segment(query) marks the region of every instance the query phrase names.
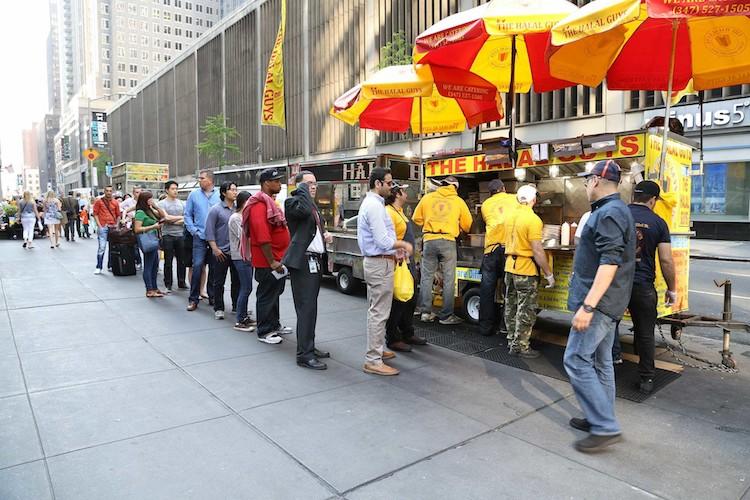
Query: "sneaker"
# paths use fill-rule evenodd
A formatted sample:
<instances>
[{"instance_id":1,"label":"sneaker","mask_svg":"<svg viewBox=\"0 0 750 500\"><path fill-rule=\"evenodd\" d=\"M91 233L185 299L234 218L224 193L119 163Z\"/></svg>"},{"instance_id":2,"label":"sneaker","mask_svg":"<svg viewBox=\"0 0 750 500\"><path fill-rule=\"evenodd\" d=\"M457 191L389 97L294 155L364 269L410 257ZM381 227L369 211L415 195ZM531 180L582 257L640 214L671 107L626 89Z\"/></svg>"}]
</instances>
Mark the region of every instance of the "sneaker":
<instances>
[{"instance_id":1,"label":"sneaker","mask_svg":"<svg viewBox=\"0 0 750 500\"><path fill-rule=\"evenodd\" d=\"M255 326L250 325L243 322L239 322L234 324L233 329L238 331L247 332L252 332L256 330Z\"/></svg>"},{"instance_id":2,"label":"sneaker","mask_svg":"<svg viewBox=\"0 0 750 500\"><path fill-rule=\"evenodd\" d=\"M432 322L436 319L436 315L433 313L422 313L420 317L420 321L425 322Z\"/></svg>"},{"instance_id":3,"label":"sneaker","mask_svg":"<svg viewBox=\"0 0 750 500\"><path fill-rule=\"evenodd\" d=\"M623 440L622 435L620 434L603 436L599 435L589 434L589 436L580 440L575 443L575 447L579 452L588 453L592 453L602 451L608 447Z\"/></svg>"},{"instance_id":4,"label":"sneaker","mask_svg":"<svg viewBox=\"0 0 750 500\"><path fill-rule=\"evenodd\" d=\"M257 321L253 318L252 319L252 315L248 313L248 314L242 322L250 325L257 325Z\"/></svg>"},{"instance_id":5,"label":"sneaker","mask_svg":"<svg viewBox=\"0 0 750 500\"><path fill-rule=\"evenodd\" d=\"M279 335L288 335L292 333L293 333L293 329L290 327L286 326L282 326L273 332Z\"/></svg>"},{"instance_id":6,"label":"sneaker","mask_svg":"<svg viewBox=\"0 0 750 500\"><path fill-rule=\"evenodd\" d=\"M614 357L613 358L613 364L615 365L619 365L623 364L623 360L622 355L618 355Z\"/></svg>"},{"instance_id":7,"label":"sneaker","mask_svg":"<svg viewBox=\"0 0 750 500\"><path fill-rule=\"evenodd\" d=\"M384 350L382 354L381 359L385 360L390 359L392 359L396 357L395 353L391 351L385 350Z\"/></svg>"},{"instance_id":8,"label":"sneaker","mask_svg":"<svg viewBox=\"0 0 750 500\"><path fill-rule=\"evenodd\" d=\"M142 264L138 263L135 266L136 270L142 270Z\"/></svg>"},{"instance_id":9,"label":"sneaker","mask_svg":"<svg viewBox=\"0 0 750 500\"><path fill-rule=\"evenodd\" d=\"M529 348L525 350L519 350L511 349L510 354L514 356L526 359L535 359L540 357L542 355L539 351Z\"/></svg>"},{"instance_id":10,"label":"sneaker","mask_svg":"<svg viewBox=\"0 0 750 500\"><path fill-rule=\"evenodd\" d=\"M590 432L591 425L586 418L582 418L572 417L569 422L570 426L578 430L585 432Z\"/></svg>"},{"instance_id":11,"label":"sneaker","mask_svg":"<svg viewBox=\"0 0 750 500\"><path fill-rule=\"evenodd\" d=\"M277 335L276 334L275 332L271 332L263 336L259 336L258 339L261 342L269 344L277 344L281 343L283 339Z\"/></svg>"},{"instance_id":12,"label":"sneaker","mask_svg":"<svg viewBox=\"0 0 750 500\"><path fill-rule=\"evenodd\" d=\"M220 310L216 310L218 311L215 311L214 316L216 320L222 320L225 318L224 311Z\"/></svg>"},{"instance_id":13,"label":"sneaker","mask_svg":"<svg viewBox=\"0 0 750 500\"><path fill-rule=\"evenodd\" d=\"M22 246L24 247L22 248L27 248L27 242L24 242Z\"/></svg>"},{"instance_id":14,"label":"sneaker","mask_svg":"<svg viewBox=\"0 0 750 500\"><path fill-rule=\"evenodd\" d=\"M448 317L444 319L440 319L438 323L445 325L454 325L458 324L463 323L464 320L452 314Z\"/></svg>"},{"instance_id":15,"label":"sneaker","mask_svg":"<svg viewBox=\"0 0 750 500\"><path fill-rule=\"evenodd\" d=\"M102 273L102 269L98 268L96 268L94 272L95 275L101 275Z\"/></svg>"},{"instance_id":16,"label":"sneaker","mask_svg":"<svg viewBox=\"0 0 750 500\"><path fill-rule=\"evenodd\" d=\"M649 395L653 392L654 386L653 379L648 378L644 378L640 381L638 389L640 393L645 395Z\"/></svg>"}]
</instances>

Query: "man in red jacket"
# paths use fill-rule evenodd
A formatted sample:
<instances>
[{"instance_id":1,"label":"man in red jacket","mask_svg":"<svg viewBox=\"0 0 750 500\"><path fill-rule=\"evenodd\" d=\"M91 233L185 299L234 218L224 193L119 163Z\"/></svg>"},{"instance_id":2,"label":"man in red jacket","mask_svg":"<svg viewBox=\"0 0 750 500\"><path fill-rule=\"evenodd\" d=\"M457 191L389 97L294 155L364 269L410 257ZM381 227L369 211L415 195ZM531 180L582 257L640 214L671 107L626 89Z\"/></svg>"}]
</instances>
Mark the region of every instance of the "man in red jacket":
<instances>
[{"instance_id":1,"label":"man in red jacket","mask_svg":"<svg viewBox=\"0 0 750 500\"><path fill-rule=\"evenodd\" d=\"M292 330L280 324L279 297L284 291L287 269L280 263L290 243L290 237L284 214L273 197L281 191L281 180L285 175L277 168L269 168L262 171L259 175L261 190L249 199L243 212L243 222L250 240L252 264L255 269L255 279L258 284L257 291L257 332L259 341L271 344L281 343L282 339L279 335L291 334Z\"/></svg>"}]
</instances>

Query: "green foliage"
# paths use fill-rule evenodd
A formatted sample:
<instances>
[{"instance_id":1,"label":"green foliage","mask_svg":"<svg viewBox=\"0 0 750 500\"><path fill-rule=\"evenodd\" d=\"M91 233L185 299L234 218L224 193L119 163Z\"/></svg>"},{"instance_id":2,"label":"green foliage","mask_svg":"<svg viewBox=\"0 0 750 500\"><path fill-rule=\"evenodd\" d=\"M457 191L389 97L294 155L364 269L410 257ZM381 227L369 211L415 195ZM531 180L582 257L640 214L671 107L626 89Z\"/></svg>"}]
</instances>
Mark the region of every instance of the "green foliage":
<instances>
[{"instance_id":1,"label":"green foliage","mask_svg":"<svg viewBox=\"0 0 750 500\"><path fill-rule=\"evenodd\" d=\"M18 210L17 206L12 205L10 204L6 204L3 208L4 214L9 217L13 217L17 214Z\"/></svg>"},{"instance_id":2,"label":"green foliage","mask_svg":"<svg viewBox=\"0 0 750 500\"><path fill-rule=\"evenodd\" d=\"M99 150L100 155L93 163L94 166L99 174L104 174L106 171L106 166L107 162L111 162L112 158L107 151Z\"/></svg>"},{"instance_id":3,"label":"green foliage","mask_svg":"<svg viewBox=\"0 0 750 500\"><path fill-rule=\"evenodd\" d=\"M236 129L225 124L226 120L223 114L207 117L204 125L200 129L204 136L204 141L196 145L199 152L210 160L216 162L218 166L225 162L227 155L230 153L238 155L242 153L239 148L233 141L240 136Z\"/></svg>"},{"instance_id":4,"label":"green foliage","mask_svg":"<svg viewBox=\"0 0 750 500\"><path fill-rule=\"evenodd\" d=\"M405 33L401 30L392 35L391 40L384 46L380 48L380 59L379 68L395 65L407 65L412 63L412 45L407 42Z\"/></svg>"}]
</instances>

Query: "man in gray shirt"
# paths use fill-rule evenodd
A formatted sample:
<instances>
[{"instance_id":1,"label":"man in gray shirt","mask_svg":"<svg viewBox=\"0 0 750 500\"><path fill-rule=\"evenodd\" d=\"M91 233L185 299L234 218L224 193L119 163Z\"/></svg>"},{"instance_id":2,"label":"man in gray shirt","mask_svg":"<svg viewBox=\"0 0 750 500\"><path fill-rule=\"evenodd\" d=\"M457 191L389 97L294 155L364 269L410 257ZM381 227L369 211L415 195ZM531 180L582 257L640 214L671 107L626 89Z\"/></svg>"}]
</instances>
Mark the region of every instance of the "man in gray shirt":
<instances>
[{"instance_id":1,"label":"man in gray shirt","mask_svg":"<svg viewBox=\"0 0 750 500\"><path fill-rule=\"evenodd\" d=\"M159 208L165 211L167 215L166 223L162 227L162 240L161 245L164 252L164 283L167 290L172 291L173 280L172 263L176 257L177 265L178 288L187 290L186 280L185 251L183 215L184 211L184 202L178 198L178 186L175 181L171 180L164 183L167 197L158 203Z\"/></svg>"},{"instance_id":2,"label":"man in gray shirt","mask_svg":"<svg viewBox=\"0 0 750 500\"><path fill-rule=\"evenodd\" d=\"M221 202L210 209L207 216L205 231L205 237L216 261L216 264L210 285L213 291L215 319L220 320L224 319L224 287L226 279L227 270L231 269L233 283L238 281L238 275L232 263L229 235L229 220L234 211L234 205L238 192L236 184L231 182L225 182L220 187L219 191Z\"/></svg>"}]
</instances>

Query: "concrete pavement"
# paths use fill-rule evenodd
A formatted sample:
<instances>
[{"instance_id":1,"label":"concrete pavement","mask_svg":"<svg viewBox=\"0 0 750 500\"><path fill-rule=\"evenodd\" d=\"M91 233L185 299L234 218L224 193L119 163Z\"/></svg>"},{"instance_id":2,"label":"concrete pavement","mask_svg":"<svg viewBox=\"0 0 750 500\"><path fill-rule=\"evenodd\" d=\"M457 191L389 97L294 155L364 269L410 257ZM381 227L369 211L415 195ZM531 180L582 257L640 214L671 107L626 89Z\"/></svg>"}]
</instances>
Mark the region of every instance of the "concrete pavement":
<instances>
[{"instance_id":1,"label":"concrete pavement","mask_svg":"<svg viewBox=\"0 0 750 500\"><path fill-rule=\"evenodd\" d=\"M747 374L729 375L688 369L681 378L642 404L618 400L618 412L627 440L608 453L595 456L580 455L570 445L580 435L568 427L567 420L579 412L569 384L433 346L398 356L392 363L403 371L398 377L379 378L362 373L366 303L364 297L339 295L330 282L321 292L317 344L333 354L326 372L311 372L295 366L293 335L277 347L259 343L254 336L233 331L229 320L215 321L208 306L188 314L183 291L159 300L145 299L141 277L93 276L96 241L80 241L51 251L42 239L33 251L23 250L18 242L0 241L0 497L4 499L328 499L666 498L750 499L750 386ZM288 288L281 305L285 323L294 327L294 308ZM717 342L699 338L696 348L716 352Z\"/></svg>"},{"instance_id":2,"label":"concrete pavement","mask_svg":"<svg viewBox=\"0 0 750 500\"><path fill-rule=\"evenodd\" d=\"M734 262L750 262L750 241L728 241L701 239L692 238L690 243L691 245L691 259L716 260Z\"/></svg>"}]
</instances>

